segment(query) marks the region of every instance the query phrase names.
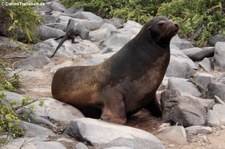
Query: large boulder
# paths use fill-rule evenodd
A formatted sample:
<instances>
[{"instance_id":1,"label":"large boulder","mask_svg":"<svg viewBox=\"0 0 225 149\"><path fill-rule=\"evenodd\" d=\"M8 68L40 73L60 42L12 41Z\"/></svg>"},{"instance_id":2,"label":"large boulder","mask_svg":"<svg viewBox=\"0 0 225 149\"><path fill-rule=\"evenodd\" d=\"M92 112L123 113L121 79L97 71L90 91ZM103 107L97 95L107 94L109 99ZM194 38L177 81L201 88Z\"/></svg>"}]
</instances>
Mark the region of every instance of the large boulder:
<instances>
[{"instance_id":1,"label":"large boulder","mask_svg":"<svg viewBox=\"0 0 225 149\"><path fill-rule=\"evenodd\" d=\"M89 35L90 40L94 42L102 42L103 41L111 35L111 31L106 28L100 28L102 29L98 29L90 32Z\"/></svg>"},{"instance_id":2,"label":"large boulder","mask_svg":"<svg viewBox=\"0 0 225 149\"><path fill-rule=\"evenodd\" d=\"M114 51L118 51L128 42L135 36L134 34L127 32L128 33L121 32L123 33L115 33L110 36L106 39L104 40L103 44L106 48L111 50Z\"/></svg>"},{"instance_id":3,"label":"large boulder","mask_svg":"<svg viewBox=\"0 0 225 149\"><path fill-rule=\"evenodd\" d=\"M215 95L222 99L224 102L225 100L225 84L217 83L209 83L208 86L208 98L214 98Z\"/></svg>"},{"instance_id":4,"label":"large boulder","mask_svg":"<svg viewBox=\"0 0 225 149\"><path fill-rule=\"evenodd\" d=\"M115 52L109 52L111 53L99 54L95 54L91 55L91 57L89 59L83 60L75 64L77 66L90 66L97 65L103 62L107 59L111 57L111 56L115 54Z\"/></svg>"},{"instance_id":5,"label":"large boulder","mask_svg":"<svg viewBox=\"0 0 225 149\"><path fill-rule=\"evenodd\" d=\"M215 104L217 105L214 105L212 110L209 110L207 117L207 123L209 126L218 127L225 126L225 105L219 104Z\"/></svg>"},{"instance_id":6,"label":"large boulder","mask_svg":"<svg viewBox=\"0 0 225 149\"><path fill-rule=\"evenodd\" d=\"M178 144L187 144L187 136L185 130L183 126L170 126L172 127L168 127L162 128L159 132L158 131L156 135L161 139L159 140L167 141Z\"/></svg>"},{"instance_id":7,"label":"large boulder","mask_svg":"<svg viewBox=\"0 0 225 149\"><path fill-rule=\"evenodd\" d=\"M49 129L43 127L39 125L34 124L26 122L22 122L22 128L24 128L26 130L24 136L27 137L31 137L40 138L44 139L42 138L47 138L51 136L55 136L55 134Z\"/></svg>"},{"instance_id":8,"label":"large boulder","mask_svg":"<svg viewBox=\"0 0 225 149\"><path fill-rule=\"evenodd\" d=\"M88 40L83 40L75 39L75 41L79 41L78 40L81 42L75 44L70 41L72 40L69 40L65 41L59 49L56 54L58 56L73 57L77 57L96 53L100 51L100 50L96 44ZM36 44L34 48L38 50L38 53L41 53L48 56L52 55L53 51L54 52L60 41L57 41L53 39L49 39L41 43Z\"/></svg>"},{"instance_id":9,"label":"large boulder","mask_svg":"<svg viewBox=\"0 0 225 149\"><path fill-rule=\"evenodd\" d=\"M184 49L193 48L194 47L192 43L190 41L183 39L182 39L177 35L173 37L171 41L171 45L177 46L179 49L183 50Z\"/></svg>"},{"instance_id":10,"label":"large boulder","mask_svg":"<svg viewBox=\"0 0 225 149\"><path fill-rule=\"evenodd\" d=\"M34 114L44 118L49 118L55 121L62 123L67 124L72 120L76 118L79 118L84 117L82 113L77 109L74 107L51 98L46 98L42 100L44 104L43 106L39 106L41 102L37 101L25 107L26 108L28 108L35 107L34 111L33 109Z\"/></svg>"},{"instance_id":11,"label":"large boulder","mask_svg":"<svg viewBox=\"0 0 225 149\"><path fill-rule=\"evenodd\" d=\"M206 123L206 119L207 113L206 108L202 105L196 100L192 100L191 98L187 98L183 96L181 96L180 92L179 92L175 90L167 90L163 92L161 96L162 114L162 118L165 122L169 122L173 124L177 124L177 123L185 127L197 125L205 125Z\"/></svg>"},{"instance_id":12,"label":"large boulder","mask_svg":"<svg viewBox=\"0 0 225 149\"><path fill-rule=\"evenodd\" d=\"M38 37L42 40L45 40L51 38L57 38L61 36L66 35L64 34L66 33L61 30L54 28L49 27L44 25L43 25L39 27L38 26L36 33Z\"/></svg>"},{"instance_id":13,"label":"large boulder","mask_svg":"<svg viewBox=\"0 0 225 149\"><path fill-rule=\"evenodd\" d=\"M21 59L23 60L18 61L14 64L14 68L19 68L25 70L33 70L37 68L40 68L50 63L50 59L44 55L36 55L29 57L25 59Z\"/></svg>"},{"instance_id":14,"label":"large boulder","mask_svg":"<svg viewBox=\"0 0 225 149\"><path fill-rule=\"evenodd\" d=\"M63 12L67 9L62 5L62 4L57 1L50 1L52 2L48 2L45 4L49 7L50 7L51 10Z\"/></svg>"},{"instance_id":15,"label":"large boulder","mask_svg":"<svg viewBox=\"0 0 225 149\"><path fill-rule=\"evenodd\" d=\"M83 11L79 11L74 14L70 16L72 17L82 19L84 19L92 21L97 21L101 22L104 20L102 18L98 16L91 12Z\"/></svg>"},{"instance_id":16,"label":"large boulder","mask_svg":"<svg viewBox=\"0 0 225 149\"><path fill-rule=\"evenodd\" d=\"M1 146L1 149L16 149L20 148L25 149L66 149L66 148L62 143L54 141L51 141L41 140L45 138L40 139L34 138L18 138L20 139L15 139L12 141L11 141L7 144L3 146Z\"/></svg>"},{"instance_id":17,"label":"large boulder","mask_svg":"<svg viewBox=\"0 0 225 149\"><path fill-rule=\"evenodd\" d=\"M225 42L217 42L215 46L214 62L214 69L218 71L225 71Z\"/></svg>"},{"instance_id":18,"label":"large boulder","mask_svg":"<svg viewBox=\"0 0 225 149\"><path fill-rule=\"evenodd\" d=\"M88 142L97 148L121 147L129 147L133 149L149 148L154 149L164 149L164 147L160 140L151 134L145 131L138 129L126 126L104 122L100 120L93 119L87 118L79 118L81 119L76 119L70 122L70 124L66 130L65 133L77 139Z\"/></svg>"},{"instance_id":19,"label":"large boulder","mask_svg":"<svg viewBox=\"0 0 225 149\"><path fill-rule=\"evenodd\" d=\"M214 47L207 47L200 49L202 48L194 47L196 48L191 48L182 50L188 57L194 61L198 61L202 60L207 57L212 57L214 54Z\"/></svg>"},{"instance_id":20,"label":"large boulder","mask_svg":"<svg viewBox=\"0 0 225 149\"><path fill-rule=\"evenodd\" d=\"M218 34L218 35L213 36L208 38L208 44L211 46L215 46L217 42L225 42L225 36L223 35Z\"/></svg>"},{"instance_id":21,"label":"large boulder","mask_svg":"<svg viewBox=\"0 0 225 149\"><path fill-rule=\"evenodd\" d=\"M189 58L180 50L175 46L171 46L171 56L169 65L167 69L166 76L169 77L175 77L184 78L188 79L189 78L195 73L197 68L194 62Z\"/></svg>"},{"instance_id":22,"label":"large boulder","mask_svg":"<svg viewBox=\"0 0 225 149\"><path fill-rule=\"evenodd\" d=\"M209 58L204 58L200 63L199 61L199 65L202 69L203 67L203 71L204 70L207 72L211 72L212 70L212 66L211 59Z\"/></svg>"},{"instance_id":23,"label":"large boulder","mask_svg":"<svg viewBox=\"0 0 225 149\"><path fill-rule=\"evenodd\" d=\"M197 97L200 97L201 95L201 91L200 93L198 89L193 83L189 82L188 81L188 80L180 78L169 78L168 83L168 89L174 89L179 91L180 93L181 91L181 94L185 93L193 95Z\"/></svg>"},{"instance_id":24,"label":"large boulder","mask_svg":"<svg viewBox=\"0 0 225 149\"><path fill-rule=\"evenodd\" d=\"M103 21L96 21L83 19L79 19L73 18L72 21L73 20L77 23L84 27L89 31L95 30L101 27L103 23ZM66 22L67 24L70 18L71 19L71 17L67 16L60 16L59 19L60 19L60 23Z\"/></svg>"}]
</instances>

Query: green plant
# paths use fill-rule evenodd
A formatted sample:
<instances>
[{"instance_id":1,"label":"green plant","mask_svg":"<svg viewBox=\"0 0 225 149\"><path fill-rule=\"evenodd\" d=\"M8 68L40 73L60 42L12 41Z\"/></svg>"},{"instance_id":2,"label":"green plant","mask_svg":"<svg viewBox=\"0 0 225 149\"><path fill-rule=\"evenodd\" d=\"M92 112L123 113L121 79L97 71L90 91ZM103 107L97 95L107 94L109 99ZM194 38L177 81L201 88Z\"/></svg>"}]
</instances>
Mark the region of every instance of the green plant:
<instances>
[{"instance_id":1,"label":"green plant","mask_svg":"<svg viewBox=\"0 0 225 149\"><path fill-rule=\"evenodd\" d=\"M19 125L21 125L21 121L20 120L16 114L14 109L12 108L14 104L15 103L10 103L5 100L5 95L2 93L0 93L0 134L2 135L6 135L7 137L7 138L0 139L0 145L1 145L8 142L7 141L8 137L13 137L13 138L18 137L23 135L24 129Z\"/></svg>"},{"instance_id":2,"label":"green plant","mask_svg":"<svg viewBox=\"0 0 225 149\"><path fill-rule=\"evenodd\" d=\"M205 46L207 43L207 38L211 36L219 33L221 34L225 34L225 17L223 8L222 4L222 0L209 0L211 1L203 0L188 0L190 1L182 0L172 0L171 2L167 3L163 3L159 9L158 10L158 15L167 15L172 19L179 23L181 28L180 35L182 37L197 41L196 44L199 46Z\"/></svg>"},{"instance_id":3,"label":"green plant","mask_svg":"<svg viewBox=\"0 0 225 149\"><path fill-rule=\"evenodd\" d=\"M39 17L41 16L37 14L33 8L33 6L26 6L18 5L20 6L15 5L9 6L5 6L3 5L3 10L2 14L1 14L5 21L1 22L0 24L7 24L6 31L7 29L7 34L8 34L15 39L17 39L18 31L25 35L25 42L30 42L34 40L37 40L37 35L36 37L35 31L38 26L40 26L43 21L42 17ZM16 3L16 1L14 0L3 0L2 3L2 4L6 3L7 2L12 3ZM24 0L19 2L29 2L39 2L39 0Z\"/></svg>"},{"instance_id":4,"label":"green plant","mask_svg":"<svg viewBox=\"0 0 225 149\"><path fill-rule=\"evenodd\" d=\"M5 73L4 69L5 68L0 68L1 69L0 72L0 78L1 76L0 81L0 90L5 89L5 90L14 91L15 88L19 88L20 86L20 79L18 74L14 74L12 78L7 78L6 75L6 71ZM1 64L0 66L1 67Z\"/></svg>"},{"instance_id":5,"label":"green plant","mask_svg":"<svg viewBox=\"0 0 225 149\"><path fill-rule=\"evenodd\" d=\"M5 100L5 94L4 94L0 92L0 132L1 136L4 135L7 137L0 138L0 146L3 144L7 143L7 141L10 136L13 137L18 137L22 135L24 131L24 129L20 127L21 122L19 118L16 114L15 111L16 109L13 108L15 104L16 103L11 102L11 103ZM5 63L1 61L0 62L0 91L4 89L12 91L13 89L14 91L15 86L12 86L18 84L19 80L19 79L18 75L14 75L12 79L10 80L8 80L6 76Z\"/></svg>"}]
</instances>

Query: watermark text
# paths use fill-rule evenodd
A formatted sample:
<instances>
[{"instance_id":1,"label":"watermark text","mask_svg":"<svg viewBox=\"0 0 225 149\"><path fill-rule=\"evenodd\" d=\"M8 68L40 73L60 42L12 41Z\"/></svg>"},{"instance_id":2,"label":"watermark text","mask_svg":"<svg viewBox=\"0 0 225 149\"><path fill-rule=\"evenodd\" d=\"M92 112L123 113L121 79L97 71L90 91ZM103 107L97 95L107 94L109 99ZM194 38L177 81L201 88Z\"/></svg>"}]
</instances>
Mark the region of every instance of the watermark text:
<instances>
[{"instance_id":1,"label":"watermark text","mask_svg":"<svg viewBox=\"0 0 225 149\"><path fill-rule=\"evenodd\" d=\"M42 6L46 4L41 2L40 3L26 2L2 2L1 4L4 6Z\"/></svg>"}]
</instances>

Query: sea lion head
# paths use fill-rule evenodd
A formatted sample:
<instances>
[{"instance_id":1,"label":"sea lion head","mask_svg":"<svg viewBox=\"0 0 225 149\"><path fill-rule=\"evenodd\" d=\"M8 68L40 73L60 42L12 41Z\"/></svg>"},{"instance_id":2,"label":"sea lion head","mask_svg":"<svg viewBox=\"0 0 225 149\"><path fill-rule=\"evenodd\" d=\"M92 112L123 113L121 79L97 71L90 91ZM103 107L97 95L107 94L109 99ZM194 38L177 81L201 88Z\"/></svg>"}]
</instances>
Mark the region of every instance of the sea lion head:
<instances>
[{"instance_id":1,"label":"sea lion head","mask_svg":"<svg viewBox=\"0 0 225 149\"><path fill-rule=\"evenodd\" d=\"M149 37L147 37L152 39L150 40L153 40L158 44L161 46L162 45L169 44L172 37L176 35L179 30L179 25L175 23L174 23L166 17L164 16L158 16L151 20L147 23L143 27L145 34L147 30L147 32Z\"/></svg>"}]
</instances>

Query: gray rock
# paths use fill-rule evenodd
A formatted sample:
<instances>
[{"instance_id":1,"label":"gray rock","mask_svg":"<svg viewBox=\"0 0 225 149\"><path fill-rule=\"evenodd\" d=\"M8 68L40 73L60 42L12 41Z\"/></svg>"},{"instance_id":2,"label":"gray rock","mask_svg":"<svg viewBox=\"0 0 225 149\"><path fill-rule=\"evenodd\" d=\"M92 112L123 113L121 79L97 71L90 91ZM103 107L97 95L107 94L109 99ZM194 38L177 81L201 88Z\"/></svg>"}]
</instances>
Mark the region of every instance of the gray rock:
<instances>
[{"instance_id":1,"label":"gray rock","mask_svg":"<svg viewBox=\"0 0 225 149\"><path fill-rule=\"evenodd\" d=\"M36 139L28 138L23 138L19 139L13 140L13 142L8 143L8 144L0 148L3 149L16 149L20 148L25 149L66 149L66 147L60 143L59 142L49 141L38 139L34 138Z\"/></svg>"},{"instance_id":2,"label":"gray rock","mask_svg":"<svg viewBox=\"0 0 225 149\"><path fill-rule=\"evenodd\" d=\"M88 148L84 143L80 142L76 144L75 149L88 149Z\"/></svg>"},{"instance_id":3,"label":"gray rock","mask_svg":"<svg viewBox=\"0 0 225 149\"><path fill-rule=\"evenodd\" d=\"M69 8L64 11L65 14L73 14L79 11L83 11L83 8L79 9L76 8L72 6L72 7Z\"/></svg>"},{"instance_id":4,"label":"gray rock","mask_svg":"<svg viewBox=\"0 0 225 149\"><path fill-rule=\"evenodd\" d=\"M177 35L173 37L170 44L176 46L180 49L183 50L184 49L193 48L194 47L192 43L191 42L184 39L182 39Z\"/></svg>"},{"instance_id":5,"label":"gray rock","mask_svg":"<svg viewBox=\"0 0 225 149\"><path fill-rule=\"evenodd\" d=\"M178 91L174 90L167 90L163 92L161 96L162 114L162 118L165 122L169 122L173 124L177 124L176 123L180 124L185 127L197 125L205 125L206 121L206 117L207 111L206 113L206 108L202 105L196 100L192 100L191 98L187 98L181 95Z\"/></svg>"},{"instance_id":6,"label":"gray rock","mask_svg":"<svg viewBox=\"0 0 225 149\"><path fill-rule=\"evenodd\" d=\"M199 64L203 69L204 70L207 72L211 72L212 68L211 60L208 58L204 58Z\"/></svg>"},{"instance_id":7,"label":"gray rock","mask_svg":"<svg viewBox=\"0 0 225 149\"><path fill-rule=\"evenodd\" d=\"M89 59L81 61L75 64L77 66L92 66L97 65L103 62L114 54L116 53L114 52L110 52L112 53L100 54L95 54L91 55L91 57Z\"/></svg>"},{"instance_id":8,"label":"gray rock","mask_svg":"<svg viewBox=\"0 0 225 149\"><path fill-rule=\"evenodd\" d=\"M4 99L8 102L12 102L15 103L15 107L21 106L22 104L23 99L25 99L25 97L17 93L4 90L5 91L1 91L1 94L2 92L5 96L6 95Z\"/></svg>"},{"instance_id":9,"label":"gray rock","mask_svg":"<svg viewBox=\"0 0 225 149\"><path fill-rule=\"evenodd\" d=\"M77 12L70 17L72 17L76 18L89 20L92 21L102 22L104 20L102 18L98 16L91 12L83 11L79 11Z\"/></svg>"},{"instance_id":10,"label":"gray rock","mask_svg":"<svg viewBox=\"0 0 225 149\"><path fill-rule=\"evenodd\" d=\"M74 46L72 47L75 54L78 55L84 55L93 54L99 52L100 50L97 45L88 40L82 40L84 41L80 42ZM65 46L67 46L66 43ZM69 46L68 47L69 49Z\"/></svg>"},{"instance_id":11,"label":"gray rock","mask_svg":"<svg viewBox=\"0 0 225 149\"><path fill-rule=\"evenodd\" d=\"M122 28L123 26L123 20L119 18L113 18L109 20L104 20L107 22L113 25L118 28Z\"/></svg>"},{"instance_id":12,"label":"gray rock","mask_svg":"<svg viewBox=\"0 0 225 149\"><path fill-rule=\"evenodd\" d=\"M27 137L33 137L42 139L44 138L48 138L50 136L55 136L55 134L49 129L43 127L39 125L34 124L26 122L22 122L22 127L26 129L24 136Z\"/></svg>"},{"instance_id":13,"label":"gray rock","mask_svg":"<svg viewBox=\"0 0 225 149\"><path fill-rule=\"evenodd\" d=\"M67 149L64 145L58 142L50 141L34 141L36 142L32 142L31 145L34 146L36 147L34 148L41 149Z\"/></svg>"},{"instance_id":14,"label":"gray rock","mask_svg":"<svg viewBox=\"0 0 225 149\"><path fill-rule=\"evenodd\" d=\"M55 23L45 24L45 26L46 26L57 29L61 30L65 32L66 32L68 22L64 22L60 23Z\"/></svg>"},{"instance_id":15,"label":"gray rock","mask_svg":"<svg viewBox=\"0 0 225 149\"><path fill-rule=\"evenodd\" d=\"M12 49L14 49L20 47L27 47L27 45L23 43L18 41L14 41L9 38L0 36L0 49L9 49L7 48Z\"/></svg>"},{"instance_id":16,"label":"gray rock","mask_svg":"<svg viewBox=\"0 0 225 149\"><path fill-rule=\"evenodd\" d=\"M90 32L89 35L90 40L94 42L102 42L103 41L111 35L111 34L110 30L109 30L105 28L101 28L103 29L98 29Z\"/></svg>"},{"instance_id":17,"label":"gray rock","mask_svg":"<svg viewBox=\"0 0 225 149\"><path fill-rule=\"evenodd\" d=\"M207 109L212 109L212 108L215 104L216 103L214 99L205 99L197 97L187 94L183 95L183 96L191 100L194 100L198 102Z\"/></svg>"},{"instance_id":18,"label":"gray rock","mask_svg":"<svg viewBox=\"0 0 225 149\"><path fill-rule=\"evenodd\" d=\"M74 107L67 104L61 102L55 99L50 98L47 98L43 99L44 104L42 107L38 105L40 104L39 101L33 103L26 107L28 107L28 108L33 106L36 108L33 110L35 114L36 115L46 118L49 118L55 121L57 121L63 123L68 123L72 120L76 118L84 117L82 113L77 109Z\"/></svg>"},{"instance_id":19,"label":"gray rock","mask_svg":"<svg viewBox=\"0 0 225 149\"><path fill-rule=\"evenodd\" d=\"M208 44L211 46L215 46L217 42L225 42L225 36L223 35L214 35L216 36L209 37L208 40Z\"/></svg>"},{"instance_id":20,"label":"gray rock","mask_svg":"<svg viewBox=\"0 0 225 149\"><path fill-rule=\"evenodd\" d=\"M168 83L168 89L174 89L179 91L180 93L181 91L181 94L185 93L193 95L197 97L200 97L201 95L201 93L193 83L189 82L188 81L188 80L180 78L169 78Z\"/></svg>"},{"instance_id":21,"label":"gray rock","mask_svg":"<svg viewBox=\"0 0 225 149\"><path fill-rule=\"evenodd\" d=\"M82 56L90 54L93 54L99 52L100 50L97 45L88 40L83 40L78 43L75 44L70 41L66 40L63 44L59 49L56 54L58 56L73 57ZM39 49L39 53L43 53L45 55L52 55L52 54L58 45L58 42L53 39L50 39L45 41L41 44L35 46ZM45 47L49 47L47 49L43 48ZM53 48L50 48L51 47Z\"/></svg>"},{"instance_id":22,"label":"gray rock","mask_svg":"<svg viewBox=\"0 0 225 149\"><path fill-rule=\"evenodd\" d=\"M213 127L220 127L221 125L221 123L219 119L219 115L216 111L212 110L209 110L207 114L207 125Z\"/></svg>"},{"instance_id":23,"label":"gray rock","mask_svg":"<svg viewBox=\"0 0 225 149\"><path fill-rule=\"evenodd\" d=\"M40 42L34 45L35 52L36 50L37 52L36 51L37 56L39 53L40 55L42 54L47 56L51 55L53 51L54 51L58 44L58 42L53 39L50 39L46 40L44 42Z\"/></svg>"},{"instance_id":24,"label":"gray rock","mask_svg":"<svg viewBox=\"0 0 225 149\"><path fill-rule=\"evenodd\" d=\"M72 19L73 20L77 23L84 27L89 31L95 30L101 27L103 23L103 21L94 21L82 19L74 19L76 18ZM71 17L65 16L60 16L59 18L61 23L64 22L66 22L67 23Z\"/></svg>"},{"instance_id":25,"label":"gray rock","mask_svg":"<svg viewBox=\"0 0 225 149\"><path fill-rule=\"evenodd\" d=\"M117 33L113 34L103 42L103 44L107 49L111 49L113 51L119 51L126 43L132 39L135 35L131 33Z\"/></svg>"},{"instance_id":26,"label":"gray rock","mask_svg":"<svg viewBox=\"0 0 225 149\"><path fill-rule=\"evenodd\" d=\"M166 76L169 77L189 78L196 72L195 69L197 69L197 68L193 61L189 58L180 50L176 47L175 46L171 46L171 56L169 65L167 69Z\"/></svg>"},{"instance_id":27,"label":"gray rock","mask_svg":"<svg viewBox=\"0 0 225 149\"><path fill-rule=\"evenodd\" d=\"M213 106L213 110L209 110L208 113L207 119L207 123L209 126L213 126L218 127L225 126L225 106L220 104L216 104Z\"/></svg>"},{"instance_id":28,"label":"gray rock","mask_svg":"<svg viewBox=\"0 0 225 149\"><path fill-rule=\"evenodd\" d=\"M195 47L191 48L183 49L182 51L190 58L189 56L191 56L199 52L200 51L202 51L202 49L197 47Z\"/></svg>"},{"instance_id":29,"label":"gray rock","mask_svg":"<svg viewBox=\"0 0 225 149\"><path fill-rule=\"evenodd\" d=\"M14 139L9 141L6 145L2 146L1 145L1 149L17 149L22 146L23 146L23 149L33 149L32 146L25 147L26 145L26 143L31 142L37 140L36 138L17 138L19 139Z\"/></svg>"},{"instance_id":30,"label":"gray rock","mask_svg":"<svg viewBox=\"0 0 225 149\"><path fill-rule=\"evenodd\" d=\"M213 132L211 131L213 131L211 127L203 126L193 126L189 127L186 127L185 129L188 135L192 135L203 134L209 134Z\"/></svg>"},{"instance_id":31,"label":"gray rock","mask_svg":"<svg viewBox=\"0 0 225 149\"><path fill-rule=\"evenodd\" d=\"M42 67L48 64L49 62L50 64L50 59L47 57L43 55L35 55L37 56L32 56L22 60L18 61L14 64L14 68L18 68L16 69L20 68L24 70L31 70Z\"/></svg>"},{"instance_id":32,"label":"gray rock","mask_svg":"<svg viewBox=\"0 0 225 149\"><path fill-rule=\"evenodd\" d=\"M51 9L51 10L63 12L67 9L62 5L62 4L57 1L53 1L51 2L47 2L46 5L48 5Z\"/></svg>"},{"instance_id":33,"label":"gray rock","mask_svg":"<svg viewBox=\"0 0 225 149\"><path fill-rule=\"evenodd\" d=\"M197 86L204 95L206 98L207 96L207 94L206 94L208 91L208 84L213 82L215 78L213 75L206 73L195 73L197 74L193 75L193 79L190 81L194 82L195 86L196 84Z\"/></svg>"},{"instance_id":34,"label":"gray rock","mask_svg":"<svg viewBox=\"0 0 225 149\"><path fill-rule=\"evenodd\" d=\"M157 133L157 137L161 138L160 139L160 140L173 142L177 144L187 144L187 139L185 130L183 126L170 126L172 127L167 127L161 130Z\"/></svg>"},{"instance_id":35,"label":"gray rock","mask_svg":"<svg viewBox=\"0 0 225 149\"><path fill-rule=\"evenodd\" d=\"M215 46L214 61L214 70L221 71L225 71L225 42L217 42Z\"/></svg>"},{"instance_id":36,"label":"gray rock","mask_svg":"<svg viewBox=\"0 0 225 149\"><path fill-rule=\"evenodd\" d=\"M182 50L188 57L194 61L198 61L202 60L207 57L212 57L214 54L214 49L216 48L212 47L209 47L202 49L195 47L196 48L191 48Z\"/></svg>"},{"instance_id":37,"label":"gray rock","mask_svg":"<svg viewBox=\"0 0 225 149\"><path fill-rule=\"evenodd\" d=\"M22 108L17 110L16 113L18 115L19 115L21 119L27 122L34 123L34 124L43 125L49 127L55 127L55 126L52 122L45 118L38 116L40 115L35 115L33 111L30 109L24 107Z\"/></svg>"},{"instance_id":38,"label":"gray rock","mask_svg":"<svg viewBox=\"0 0 225 149\"><path fill-rule=\"evenodd\" d=\"M208 86L208 98L214 98L215 95L222 99L224 102L225 100L225 85L220 83L210 83Z\"/></svg>"},{"instance_id":39,"label":"gray rock","mask_svg":"<svg viewBox=\"0 0 225 149\"><path fill-rule=\"evenodd\" d=\"M45 24L54 23L58 23L56 22L60 19L58 17L51 15L43 15L44 21L45 19Z\"/></svg>"},{"instance_id":40,"label":"gray rock","mask_svg":"<svg viewBox=\"0 0 225 149\"><path fill-rule=\"evenodd\" d=\"M140 24L134 21L129 20L125 23L124 24L124 28L129 29L133 28L137 28L141 29L143 26Z\"/></svg>"},{"instance_id":41,"label":"gray rock","mask_svg":"<svg viewBox=\"0 0 225 149\"><path fill-rule=\"evenodd\" d=\"M93 145L95 147L99 148L120 147L129 147L135 149L146 148L146 146L151 146L152 149L161 149L165 148L161 142L156 137L149 133L142 130L126 126L115 124L104 122L100 120L93 119L87 118L81 118L72 121L66 130L65 133L76 138L78 138L84 141L86 141Z\"/></svg>"},{"instance_id":42,"label":"gray rock","mask_svg":"<svg viewBox=\"0 0 225 149\"><path fill-rule=\"evenodd\" d=\"M66 35L64 34L66 33L61 30L54 28L49 27L44 25L43 25L39 27L38 26L36 33L38 37L42 40L44 40L52 38L57 38L61 36Z\"/></svg>"},{"instance_id":43,"label":"gray rock","mask_svg":"<svg viewBox=\"0 0 225 149\"><path fill-rule=\"evenodd\" d=\"M114 30L114 32L118 29L112 24L108 23L104 23L100 28L101 29L106 29L111 32L113 32Z\"/></svg>"}]
</instances>

